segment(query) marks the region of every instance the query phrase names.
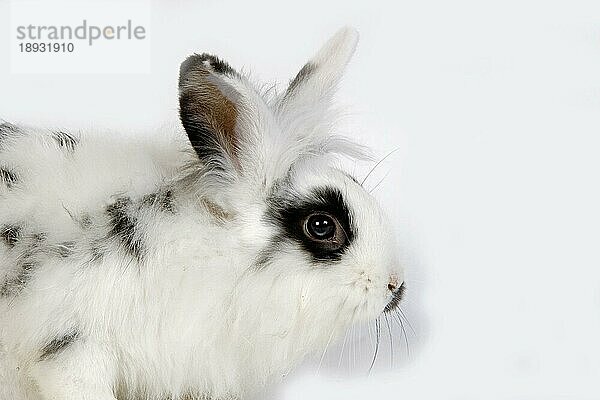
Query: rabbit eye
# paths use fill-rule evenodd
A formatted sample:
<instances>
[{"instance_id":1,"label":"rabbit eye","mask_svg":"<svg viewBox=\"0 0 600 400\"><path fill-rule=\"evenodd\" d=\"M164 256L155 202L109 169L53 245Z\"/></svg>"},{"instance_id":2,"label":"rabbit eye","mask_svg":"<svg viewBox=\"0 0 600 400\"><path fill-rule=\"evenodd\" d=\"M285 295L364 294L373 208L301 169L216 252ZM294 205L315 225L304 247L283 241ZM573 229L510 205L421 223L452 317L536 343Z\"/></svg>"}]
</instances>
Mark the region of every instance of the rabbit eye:
<instances>
[{"instance_id":1,"label":"rabbit eye","mask_svg":"<svg viewBox=\"0 0 600 400\"><path fill-rule=\"evenodd\" d=\"M334 251L338 250L346 244L347 238L339 222L336 218L326 214L313 214L305 219L304 226L305 235L314 242L316 242L323 251Z\"/></svg>"},{"instance_id":2,"label":"rabbit eye","mask_svg":"<svg viewBox=\"0 0 600 400\"><path fill-rule=\"evenodd\" d=\"M336 224L333 218L327 215L321 214L317 214L309 217L306 222L306 230L311 237L318 240L327 240L332 238L335 234L336 228Z\"/></svg>"},{"instance_id":3,"label":"rabbit eye","mask_svg":"<svg viewBox=\"0 0 600 400\"><path fill-rule=\"evenodd\" d=\"M277 240L290 239L311 255L314 261L339 261L353 240L356 232L351 222L351 214L344 200L340 191L334 188L317 188L305 198L273 198L273 203L267 214L268 221L272 222L281 229L283 235Z\"/></svg>"}]
</instances>

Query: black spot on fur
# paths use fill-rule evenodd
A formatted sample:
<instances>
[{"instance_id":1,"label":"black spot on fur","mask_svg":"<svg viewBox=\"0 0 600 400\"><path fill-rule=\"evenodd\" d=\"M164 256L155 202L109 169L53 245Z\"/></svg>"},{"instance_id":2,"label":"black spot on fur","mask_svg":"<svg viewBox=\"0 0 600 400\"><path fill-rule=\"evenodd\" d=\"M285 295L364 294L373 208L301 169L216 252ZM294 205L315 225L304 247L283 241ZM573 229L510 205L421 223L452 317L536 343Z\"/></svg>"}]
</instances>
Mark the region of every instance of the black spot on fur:
<instances>
[{"instance_id":1,"label":"black spot on fur","mask_svg":"<svg viewBox=\"0 0 600 400\"><path fill-rule=\"evenodd\" d=\"M160 198L160 209L164 211L167 211L173 213L176 211L174 209L173 194L171 190L167 190Z\"/></svg>"},{"instance_id":2,"label":"black spot on fur","mask_svg":"<svg viewBox=\"0 0 600 400\"><path fill-rule=\"evenodd\" d=\"M145 195L142 199L142 204L146 206L155 206L158 197L158 193L150 193L152 194Z\"/></svg>"},{"instance_id":3,"label":"black spot on fur","mask_svg":"<svg viewBox=\"0 0 600 400\"><path fill-rule=\"evenodd\" d=\"M292 94L303 82L309 78L316 68L316 65L310 62L305 64L298 73L295 77L290 83L286 92L285 96Z\"/></svg>"},{"instance_id":4,"label":"black spot on fur","mask_svg":"<svg viewBox=\"0 0 600 400\"><path fill-rule=\"evenodd\" d=\"M272 242L271 247L275 246L279 243L290 238L300 244L304 249L310 253L315 261L336 261L340 260L344 252L352 242L355 234L354 230L351 224L351 215L341 193L337 189L325 187L315 189L310 195L303 199L298 199L289 194L275 195L269 199L270 206L266 215L267 220L278 227L283 234L277 235ZM326 213L337 219L346 238L345 242L338 248L332 249L307 237L305 233L303 224L307 217L315 213ZM258 261L265 260L269 253L267 248Z\"/></svg>"},{"instance_id":5,"label":"black spot on fur","mask_svg":"<svg viewBox=\"0 0 600 400\"><path fill-rule=\"evenodd\" d=\"M402 284L393 294L392 300L385 306L384 311L384 312L388 313L392 311L396 308L397 308L404 295L406 289L404 283L402 283Z\"/></svg>"},{"instance_id":6,"label":"black spot on fur","mask_svg":"<svg viewBox=\"0 0 600 400\"><path fill-rule=\"evenodd\" d=\"M139 261L142 259L143 251L141 242L137 234L136 229L137 218L132 213L132 202L130 198L119 198L112 204L107 207L106 212L110 219L111 228L108 234L109 238L117 238L121 243L124 249Z\"/></svg>"},{"instance_id":7,"label":"black spot on fur","mask_svg":"<svg viewBox=\"0 0 600 400\"><path fill-rule=\"evenodd\" d=\"M0 182L3 182L6 187L11 188L18 182L18 178L16 174L12 171L7 168L3 167L1 168L0 169Z\"/></svg>"},{"instance_id":8,"label":"black spot on fur","mask_svg":"<svg viewBox=\"0 0 600 400\"><path fill-rule=\"evenodd\" d=\"M58 145L60 147L70 152L74 151L79 141L77 138L70 134L63 132L59 131L52 134L53 138Z\"/></svg>"},{"instance_id":9,"label":"black spot on fur","mask_svg":"<svg viewBox=\"0 0 600 400\"><path fill-rule=\"evenodd\" d=\"M19 132L19 128L16 126L7 122L4 122L0 123L0 141L5 137L11 134L14 134Z\"/></svg>"},{"instance_id":10,"label":"black spot on fur","mask_svg":"<svg viewBox=\"0 0 600 400\"><path fill-rule=\"evenodd\" d=\"M54 339L45 345L41 350L40 354L39 361L45 361L55 356L64 350L75 342L80 336L80 332L74 329L74 330Z\"/></svg>"},{"instance_id":11,"label":"black spot on fur","mask_svg":"<svg viewBox=\"0 0 600 400\"><path fill-rule=\"evenodd\" d=\"M50 250L46 244L46 234L42 233L27 235L22 234L22 229L14 226L7 228L3 228L3 236L8 244L12 247L19 246L19 256L16 261L15 270L11 275L10 273L0 289L0 296L11 296L18 295L27 285L33 276L34 271L38 267L40 254L46 254Z\"/></svg>"},{"instance_id":12,"label":"black spot on fur","mask_svg":"<svg viewBox=\"0 0 600 400\"><path fill-rule=\"evenodd\" d=\"M0 289L0 297L14 296L20 293L25 287L31 278L34 271L37 265L34 261L26 259L20 262L18 266L18 273L13 277L6 280Z\"/></svg>"},{"instance_id":13,"label":"black spot on fur","mask_svg":"<svg viewBox=\"0 0 600 400\"><path fill-rule=\"evenodd\" d=\"M1 228L0 235L4 240L10 247L14 247L18 241L21 235L21 228L17 226L11 225L6 225Z\"/></svg>"},{"instance_id":14,"label":"black spot on fur","mask_svg":"<svg viewBox=\"0 0 600 400\"><path fill-rule=\"evenodd\" d=\"M145 195L142 199L142 205L145 206L155 208L160 211L171 213L175 213L175 210L173 198L173 194L171 190L165 190Z\"/></svg>"}]
</instances>

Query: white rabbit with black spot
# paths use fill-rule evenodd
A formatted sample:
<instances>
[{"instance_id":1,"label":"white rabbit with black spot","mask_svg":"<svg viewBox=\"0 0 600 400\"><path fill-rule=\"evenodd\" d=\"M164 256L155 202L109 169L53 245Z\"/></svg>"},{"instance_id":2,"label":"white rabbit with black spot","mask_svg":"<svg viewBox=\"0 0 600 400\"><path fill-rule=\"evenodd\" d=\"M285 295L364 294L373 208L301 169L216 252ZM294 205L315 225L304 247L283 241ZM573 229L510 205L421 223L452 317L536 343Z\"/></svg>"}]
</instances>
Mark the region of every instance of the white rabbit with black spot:
<instances>
[{"instance_id":1,"label":"white rabbit with black spot","mask_svg":"<svg viewBox=\"0 0 600 400\"><path fill-rule=\"evenodd\" d=\"M362 157L363 149L344 138L332 135L334 91L359 39L354 29L346 28L335 34L295 77L283 94L267 95L222 60L206 54L190 56L181 66L179 85L181 130L175 134L149 138L124 138L40 130L7 123L0 124L0 400L89 400L191 398L243 398L284 375L306 356L322 351L353 323L371 319L397 306L403 293L404 281L389 220L373 198L356 180L336 166L336 156Z\"/></svg>"}]
</instances>

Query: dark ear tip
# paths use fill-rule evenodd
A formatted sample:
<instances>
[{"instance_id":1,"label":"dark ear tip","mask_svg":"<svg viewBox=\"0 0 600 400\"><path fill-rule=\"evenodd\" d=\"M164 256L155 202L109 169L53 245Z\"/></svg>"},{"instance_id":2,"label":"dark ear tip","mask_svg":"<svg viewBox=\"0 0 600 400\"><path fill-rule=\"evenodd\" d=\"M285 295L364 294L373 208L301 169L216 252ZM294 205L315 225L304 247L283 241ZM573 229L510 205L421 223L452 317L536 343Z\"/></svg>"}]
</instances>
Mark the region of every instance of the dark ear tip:
<instances>
[{"instance_id":1,"label":"dark ear tip","mask_svg":"<svg viewBox=\"0 0 600 400\"><path fill-rule=\"evenodd\" d=\"M203 67L201 56L195 54L190 56L183 61L180 66L179 73L179 85L181 86L184 81L191 71L205 69L204 65Z\"/></svg>"},{"instance_id":2,"label":"dark ear tip","mask_svg":"<svg viewBox=\"0 0 600 400\"><path fill-rule=\"evenodd\" d=\"M235 70L224 61L213 55L205 53L200 54L195 54L188 57L180 66L179 83L181 85L183 81L191 71L197 71L201 70L210 71L220 74L232 76L236 74Z\"/></svg>"}]
</instances>

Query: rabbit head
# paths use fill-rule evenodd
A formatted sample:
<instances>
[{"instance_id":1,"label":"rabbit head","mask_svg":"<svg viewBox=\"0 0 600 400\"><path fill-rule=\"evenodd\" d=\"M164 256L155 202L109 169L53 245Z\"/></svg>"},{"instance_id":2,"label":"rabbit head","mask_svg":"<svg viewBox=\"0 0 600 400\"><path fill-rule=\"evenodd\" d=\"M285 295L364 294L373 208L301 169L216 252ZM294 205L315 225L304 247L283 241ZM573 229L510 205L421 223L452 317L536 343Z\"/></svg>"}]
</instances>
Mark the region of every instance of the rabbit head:
<instances>
[{"instance_id":1,"label":"rabbit head","mask_svg":"<svg viewBox=\"0 0 600 400\"><path fill-rule=\"evenodd\" d=\"M299 72L282 94L268 96L262 93L244 76L216 57L206 54L190 56L182 65L180 71L180 117L190 141L200 161L189 187L202 188L202 196L233 221L231 229L251 256L247 264L239 266L241 270L232 295L233 324L253 338L253 345L269 350L269 357L290 357L291 353L299 356L315 351L330 341L351 323L372 318L395 307L400 299L403 287L403 272L397 260L393 233L388 219L375 200L358 181L334 165L336 154L358 159L364 155L364 149L332 133L334 119L332 99L344 69L356 47L358 36L354 29L346 28L335 34Z\"/></svg>"}]
</instances>

